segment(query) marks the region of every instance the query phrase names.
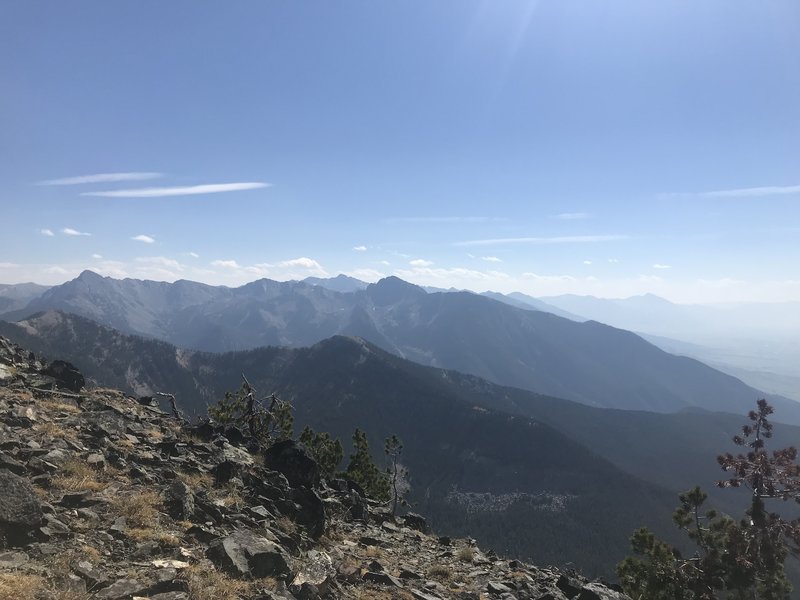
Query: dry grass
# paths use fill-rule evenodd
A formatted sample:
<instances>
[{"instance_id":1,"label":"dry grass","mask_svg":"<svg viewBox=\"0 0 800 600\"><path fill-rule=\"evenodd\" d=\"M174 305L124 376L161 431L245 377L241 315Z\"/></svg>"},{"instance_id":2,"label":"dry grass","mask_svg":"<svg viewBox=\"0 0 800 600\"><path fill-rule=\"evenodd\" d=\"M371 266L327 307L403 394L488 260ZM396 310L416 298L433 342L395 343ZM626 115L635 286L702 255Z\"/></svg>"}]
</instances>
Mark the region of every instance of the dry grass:
<instances>
[{"instance_id":1,"label":"dry grass","mask_svg":"<svg viewBox=\"0 0 800 600\"><path fill-rule=\"evenodd\" d=\"M447 566L443 565L434 565L428 570L427 575L428 578L441 582L447 582L451 580L453 576L453 572L451 568Z\"/></svg>"},{"instance_id":2,"label":"dry grass","mask_svg":"<svg viewBox=\"0 0 800 600\"><path fill-rule=\"evenodd\" d=\"M288 535L294 535L297 531L297 527L296 523L286 516L282 516L275 520L274 525L282 532Z\"/></svg>"},{"instance_id":3,"label":"dry grass","mask_svg":"<svg viewBox=\"0 0 800 600\"><path fill-rule=\"evenodd\" d=\"M464 562L473 562L475 554L475 550L471 547L467 546L460 549L456 555L458 559Z\"/></svg>"},{"instance_id":4,"label":"dry grass","mask_svg":"<svg viewBox=\"0 0 800 600\"><path fill-rule=\"evenodd\" d=\"M241 495L241 490L232 482L228 482L225 486L213 490L209 495L211 500L219 502L227 508L232 508L237 509L243 506L245 502Z\"/></svg>"},{"instance_id":5,"label":"dry grass","mask_svg":"<svg viewBox=\"0 0 800 600\"><path fill-rule=\"evenodd\" d=\"M157 442L163 440L165 434L161 430L157 429L150 429L145 434L150 441Z\"/></svg>"},{"instance_id":6,"label":"dry grass","mask_svg":"<svg viewBox=\"0 0 800 600\"><path fill-rule=\"evenodd\" d=\"M98 479L98 473L84 461L78 458L71 458L64 463L61 467L60 473L52 479L52 483L55 488L69 492L88 491L99 491L105 489L109 484Z\"/></svg>"},{"instance_id":7,"label":"dry grass","mask_svg":"<svg viewBox=\"0 0 800 600\"><path fill-rule=\"evenodd\" d=\"M364 552L364 555L369 558L378 559L383 558L384 554L383 550L376 546L367 546Z\"/></svg>"},{"instance_id":8,"label":"dry grass","mask_svg":"<svg viewBox=\"0 0 800 600\"><path fill-rule=\"evenodd\" d=\"M347 595L355 600L414 600L414 596L409 592L405 590L391 589L389 590L367 584L352 587L347 591Z\"/></svg>"},{"instance_id":9,"label":"dry grass","mask_svg":"<svg viewBox=\"0 0 800 600\"><path fill-rule=\"evenodd\" d=\"M250 587L249 583L232 578L208 565L195 564L183 570L181 576L187 583L189 590L189 595L192 600L238 600L247 593Z\"/></svg>"},{"instance_id":10,"label":"dry grass","mask_svg":"<svg viewBox=\"0 0 800 600\"><path fill-rule=\"evenodd\" d=\"M49 411L58 411L74 414L82 412L80 408L76 405L67 401L53 398L46 398L40 400L37 402L38 406Z\"/></svg>"},{"instance_id":11,"label":"dry grass","mask_svg":"<svg viewBox=\"0 0 800 600\"><path fill-rule=\"evenodd\" d=\"M100 561L102 557L101 553L97 549L92 546L88 545L83 545L80 549L80 555L91 562L96 563Z\"/></svg>"},{"instance_id":12,"label":"dry grass","mask_svg":"<svg viewBox=\"0 0 800 600\"><path fill-rule=\"evenodd\" d=\"M181 540L173 534L154 528L130 528L126 531L126 535L137 542L150 541L155 541L164 546L177 547L181 546Z\"/></svg>"},{"instance_id":13,"label":"dry grass","mask_svg":"<svg viewBox=\"0 0 800 600\"><path fill-rule=\"evenodd\" d=\"M55 439L62 439L75 442L78 438L77 432L74 428L68 427L64 427L54 422L47 422L34 425L33 429L37 434L39 441L45 441Z\"/></svg>"},{"instance_id":14,"label":"dry grass","mask_svg":"<svg viewBox=\"0 0 800 600\"><path fill-rule=\"evenodd\" d=\"M150 528L156 523L162 503L162 499L159 493L149 490L141 490L134 493L121 495L114 498L111 502L111 509L120 516L125 517L129 526L136 528Z\"/></svg>"},{"instance_id":15,"label":"dry grass","mask_svg":"<svg viewBox=\"0 0 800 600\"><path fill-rule=\"evenodd\" d=\"M188 486L193 490L202 489L212 489L214 482L212 475L208 473L192 472L177 472L177 478Z\"/></svg>"},{"instance_id":16,"label":"dry grass","mask_svg":"<svg viewBox=\"0 0 800 600\"><path fill-rule=\"evenodd\" d=\"M19 600L37 600L37 597L44 588L45 584L44 579L39 576L27 575L19 573L0 573L0 598Z\"/></svg>"}]
</instances>

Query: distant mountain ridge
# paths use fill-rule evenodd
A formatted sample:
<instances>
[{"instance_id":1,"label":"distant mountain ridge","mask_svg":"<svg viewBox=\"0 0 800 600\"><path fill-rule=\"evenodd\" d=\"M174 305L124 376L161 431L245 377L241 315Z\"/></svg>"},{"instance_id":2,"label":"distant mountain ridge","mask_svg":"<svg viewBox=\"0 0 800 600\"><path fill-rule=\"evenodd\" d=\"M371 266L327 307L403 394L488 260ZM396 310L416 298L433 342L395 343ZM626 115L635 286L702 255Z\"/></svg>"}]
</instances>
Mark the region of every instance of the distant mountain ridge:
<instances>
[{"instance_id":1,"label":"distant mountain ridge","mask_svg":"<svg viewBox=\"0 0 800 600\"><path fill-rule=\"evenodd\" d=\"M306 349L266 348L220 354L184 351L163 342L125 335L74 315L49 312L18 324L0 323L0 335L25 343L28 348L72 361L90 377L104 386L119 386L140 395L164 390L175 394L182 409L205 412L205 406L240 386L242 371L262 394L275 392L294 403L297 430L307 424L348 442L355 426L365 429L378 455L382 438L395 433L405 442L404 463L411 471L413 504L430 516L439 529L456 534L469 532L502 553L513 552L550 563L572 561L592 573L609 573L614 563L625 553L631 528L646 522L666 532L673 493L629 474L540 419L496 410L490 400L477 405L460 385L483 387L486 383L457 373L423 367L389 354L357 338L333 337ZM490 396L502 396L501 388Z\"/></svg>"},{"instance_id":2,"label":"distant mountain ridge","mask_svg":"<svg viewBox=\"0 0 800 600\"><path fill-rule=\"evenodd\" d=\"M21 283L19 284L0 284L0 315L23 308L33 299L39 296L46 291L50 287L32 283Z\"/></svg>"},{"instance_id":3,"label":"distant mountain ridge","mask_svg":"<svg viewBox=\"0 0 800 600\"><path fill-rule=\"evenodd\" d=\"M342 293L301 282L279 282L262 279L237 288L215 287L181 280L172 284L128 279L116 281L87 271L74 280L50 289L29 304L24 313L56 309L79 314L121 331L161 339L182 347L211 351L241 350L262 346L307 346L337 334L359 336L394 354L424 364L473 374L495 382L598 406L671 412L694 406L737 413L746 412L760 392L697 361L667 354L634 334L595 322L578 323L545 312L519 309L469 292L432 293L392 276L353 293ZM787 422L800 422L800 404L776 399Z\"/></svg>"}]
</instances>

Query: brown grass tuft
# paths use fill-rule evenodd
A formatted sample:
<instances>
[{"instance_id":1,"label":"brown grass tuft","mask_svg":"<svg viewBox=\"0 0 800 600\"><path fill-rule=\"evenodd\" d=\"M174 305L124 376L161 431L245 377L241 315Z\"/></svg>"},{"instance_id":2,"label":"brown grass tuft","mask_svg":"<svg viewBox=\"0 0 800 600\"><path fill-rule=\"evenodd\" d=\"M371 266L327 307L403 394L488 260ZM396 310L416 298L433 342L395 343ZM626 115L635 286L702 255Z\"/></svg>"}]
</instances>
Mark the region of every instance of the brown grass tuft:
<instances>
[{"instance_id":1,"label":"brown grass tuft","mask_svg":"<svg viewBox=\"0 0 800 600\"><path fill-rule=\"evenodd\" d=\"M192 472L178 472L177 477L179 480L194 490L201 489L212 489L214 482L212 475L208 473Z\"/></svg>"},{"instance_id":2,"label":"brown grass tuft","mask_svg":"<svg viewBox=\"0 0 800 600\"><path fill-rule=\"evenodd\" d=\"M434 565L428 570L427 575L428 578L436 580L440 582L447 582L451 580L453 576L453 572L451 568L447 566L443 565Z\"/></svg>"},{"instance_id":3,"label":"brown grass tuft","mask_svg":"<svg viewBox=\"0 0 800 600\"><path fill-rule=\"evenodd\" d=\"M18 600L37 600L37 596L44 588L44 579L39 576L27 575L19 573L0 573L0 598L4 598Z\"/></svg>"},{"instance_id":4,"label":"brown grass tuft","mask_svg":"<svg viewBox=\"0 0 800 600\"><path fill-rule=\"evenodd\" d=\"M61 466L60 473L52 479L52 483L55 488L69 492L74 492L87 490L94 491L99 491L106 488L108 484L99 480L97 472L84 461L78 458L70 458Z\"/></svg>"},{"instance_id":5,"label":"brown grass tuft","mask_svg":"<svg viewBox=\"0 0 800 600\"><path fill-rule=\"evenodd\" d=\"M471 547L467 546L460 549L456 555L458 559L464 562L473 562L475 554L475 550Z\"/></svg>"},{"instance_id":6,"label":"brown grass tuft","mask_svg":"<svg viewBox=\"0 0 800 600\"><path fill-rule=\"evenodd\" d=\"M128 525L134 528L152 528L157 521L160 509L162 505L162 499L159 493L149 490L142 490L134 493L121 495L114 498L111 502L111 509L119 515L126 518Z\"/></svg>"},{"instance_id":7,"label":"brown grass tuft","mask_svg":"<svg viewBox=\"0 0 800 600\"><path fill-rule=\"evenodd\" d=\"M72 441L77 441L78 437L77 432L74 428L68 428L54 422L45 422L34 425L34 430L37 434L40 441L45 441L53 439L62 439Z\"/></svg>"},{"instance_id":8,"label":"brown grass tuft","mask_svg":"<svg viewBox=\"0 0 800 600\"><path fill-rule=\"evenodd\" d=\"M38 406L49 411L59 411L73 414L77 414L81 412L81 409L75 404L64 400L52 398L45 398L38 401Z\"/></svg>"},{"instance_id":9,"label":"brown grass tuft","mask_svg":"<svg viewBox=\"0 0 800 600\"><path fill-rule=\"evenodd\" d=\"M186 582L189 589L189 595L192 600L238 600L246 594L250 585L246 582L232 578L208 565L195 564L183 570L181 576Z\"/></svg>"}]
</instances>

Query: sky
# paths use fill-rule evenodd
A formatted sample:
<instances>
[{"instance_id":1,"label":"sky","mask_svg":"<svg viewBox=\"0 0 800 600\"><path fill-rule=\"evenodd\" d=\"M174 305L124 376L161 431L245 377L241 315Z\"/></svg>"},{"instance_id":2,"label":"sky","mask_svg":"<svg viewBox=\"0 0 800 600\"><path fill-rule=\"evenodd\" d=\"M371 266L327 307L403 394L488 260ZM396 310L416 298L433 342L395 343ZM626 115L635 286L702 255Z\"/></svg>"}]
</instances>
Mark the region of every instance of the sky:
<instances>
[{"instance_id":1,"label":"sky","mask_svg":"<svg viewBox=\"0 0 800 600\"><path fill-rule=\"evenodd\" d=\"M615 298L651 292L680 303L800 300L800 2L585 0L238 1L225 3L173 0L39 2L0 3L0 283L60 284L89 268L105 276L169 280L186 279L233 286L264 277L281 280L346 274L371 282L392 274L422 285L550 296L569 292Z\"/></svg>"}]
</instances>

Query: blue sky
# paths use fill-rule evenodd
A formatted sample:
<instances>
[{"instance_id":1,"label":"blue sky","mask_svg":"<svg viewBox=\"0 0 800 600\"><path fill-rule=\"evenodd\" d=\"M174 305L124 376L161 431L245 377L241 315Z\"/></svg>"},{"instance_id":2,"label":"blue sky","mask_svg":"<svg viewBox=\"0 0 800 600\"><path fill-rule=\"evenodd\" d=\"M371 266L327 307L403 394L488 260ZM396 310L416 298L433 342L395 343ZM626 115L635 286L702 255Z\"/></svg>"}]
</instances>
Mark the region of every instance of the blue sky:
<instances>
[{"instance_id":1,"label":"blue sky","mask_svg":"<svg viewBox=\"0 0 800 600\"><path fill-rule=\"evenodd\" d=\"M232 286L261 277L284 279L347 273L370 281L393 273L420 284L545 295L569 292L613 297L652 292L680 302L800 299L800 5L795 1L504 1L306 2L28 2L0 5L0 201L3 215L0 248L0 282L61 283L88 267L106 275L172 280L182 278Z\"/></svg>"}]
</instances>

